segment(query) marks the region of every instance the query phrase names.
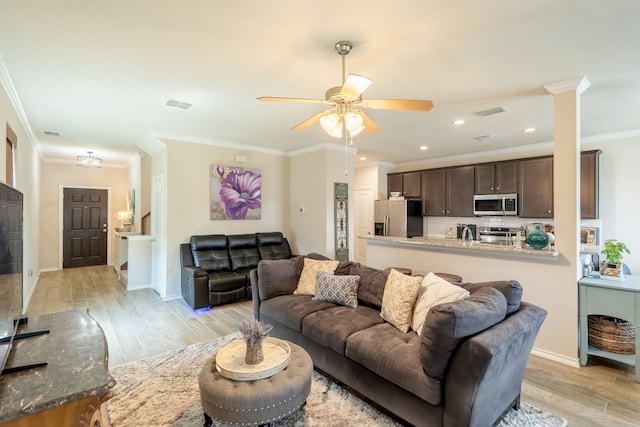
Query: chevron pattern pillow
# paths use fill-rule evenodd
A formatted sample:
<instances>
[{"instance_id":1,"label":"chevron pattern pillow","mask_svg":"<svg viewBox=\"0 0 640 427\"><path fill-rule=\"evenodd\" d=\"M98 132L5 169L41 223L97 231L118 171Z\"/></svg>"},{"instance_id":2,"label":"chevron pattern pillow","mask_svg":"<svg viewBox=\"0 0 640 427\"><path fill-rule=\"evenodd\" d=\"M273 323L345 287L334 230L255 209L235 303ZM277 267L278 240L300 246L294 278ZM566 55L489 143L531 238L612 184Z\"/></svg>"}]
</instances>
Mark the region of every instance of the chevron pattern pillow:
<instances>
[{"instance_id":1,"label":"chevron pattern pillow","mask_svg":"<svg viewBox=\"0 0 640 427\"><path fill-rule=\"evenodd\" d=\"M360 277L356 275L335 275L322 272L318 272L316 279L316 293L313 299L330 302L354 308L357 307L357 293Z\"/></svg>"}]
</instances>

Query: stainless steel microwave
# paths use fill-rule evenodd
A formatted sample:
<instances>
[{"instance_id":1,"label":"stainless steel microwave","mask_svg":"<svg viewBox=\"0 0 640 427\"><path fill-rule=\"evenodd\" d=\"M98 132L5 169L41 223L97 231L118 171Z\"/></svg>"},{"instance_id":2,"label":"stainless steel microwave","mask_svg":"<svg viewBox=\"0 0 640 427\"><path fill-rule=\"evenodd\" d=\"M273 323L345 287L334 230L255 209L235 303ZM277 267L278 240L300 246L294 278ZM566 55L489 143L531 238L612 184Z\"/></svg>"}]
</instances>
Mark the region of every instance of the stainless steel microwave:
<instances>
[{"instance_id":1,"label":"stainless steel microwave","mask_svg":"<svg viewBox=\"0 0 640 427\"><path fill-rule=\"evenodd\" d=\"M513 193L509 194L492 194L474 195L474 214L478 216L506 216L518 216L518 199L517 194Z\"/></svg>"}]
</instances>

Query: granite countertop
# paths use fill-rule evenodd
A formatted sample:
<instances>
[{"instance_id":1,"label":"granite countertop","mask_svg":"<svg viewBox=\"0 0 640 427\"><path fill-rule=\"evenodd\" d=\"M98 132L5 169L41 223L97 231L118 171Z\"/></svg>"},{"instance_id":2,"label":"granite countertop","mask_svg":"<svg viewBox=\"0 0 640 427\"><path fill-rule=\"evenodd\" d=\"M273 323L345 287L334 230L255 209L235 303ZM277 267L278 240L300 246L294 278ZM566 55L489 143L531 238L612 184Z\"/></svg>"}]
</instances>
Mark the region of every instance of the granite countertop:
<instances>
[{"instance_id":1,"label":"granite countertop","mask_svg":"<svg viewBox=\"0 0 640 427\"><path fill-rule=\"evenodd\" d=\"M84 311L75 310L29 318L28 323L20 327L19 333L49 329L50 334L15 341L6 367L47 362L48 366L5 375L0 378L0 424L27 415L91 396L99 396L105 394L115 385L115 381L108 371L108 349L104 334L97 322Z\"/></svg>"},{"instance_id":2,"label":"granite countertop","mask_svg":"<svg viewBox=\"0 0 640 427\"><path fill-rule=\"evenodd\" d=\"M439 238L419 237L407 238L403 237L381 236L359 236L359 238L380 242L384 242L428 249L436 249L440 248L448 250L491 253L498 255L502 254L529 257L553 259L557 259L559 255L558 251L553 251L546 249L540 250L536 250L529 248L521 248L511 245L501 245L475 242L462 242L455 239Z\"/></svg>"}]
</instances>

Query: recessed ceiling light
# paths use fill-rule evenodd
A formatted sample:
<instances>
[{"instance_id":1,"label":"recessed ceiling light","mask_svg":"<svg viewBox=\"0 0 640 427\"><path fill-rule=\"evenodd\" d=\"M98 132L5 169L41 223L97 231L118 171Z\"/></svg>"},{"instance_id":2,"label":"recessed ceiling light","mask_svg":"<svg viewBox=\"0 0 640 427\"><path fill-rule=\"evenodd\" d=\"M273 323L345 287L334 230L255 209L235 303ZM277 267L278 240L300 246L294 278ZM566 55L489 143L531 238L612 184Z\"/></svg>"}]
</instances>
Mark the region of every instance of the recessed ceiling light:
<instances>
[{"instance_id":1,"label":"recessed ceiling light","mask_svg":"<svg viewBox=\"0 0 640 427\"><path fill-rule=\"evenodd\" d=\"M453 120L452 124L457 125L461 125L466 123L467 122L463 119L458 119L454 121Z\"/></svg>"},{"instance_id":2,"label":"recessed ceiling light","mask_svg":"<svg viewBox=\"0 0 640 427\"><path fill-rule=\"evenodd\" d=\"M429 149L428 148L427 146L426 146L420 146L419 149L424 151Z\"/></svg>"},{"instance_id":3,"label":"recessed ceiling light","mask_svg":"<svg viewBox=\"0 0 640 427\"><path fill-rule=\"evenodd\" d=\"M363 156L358 159L362 160L366 160L368 158Z\"/></svg>"},{"instance_id":4,"label":"recessed ceiling light","mask_svg":"<svg viewBox=\"0 0 640 427\"><path fill-rule=\"evenodd\" d=\"M537 131L536 130L536 128L530 127L532 128L527 128L523 129L524 134L525 133L529 133Z\"/></svg>"}]
</instances>

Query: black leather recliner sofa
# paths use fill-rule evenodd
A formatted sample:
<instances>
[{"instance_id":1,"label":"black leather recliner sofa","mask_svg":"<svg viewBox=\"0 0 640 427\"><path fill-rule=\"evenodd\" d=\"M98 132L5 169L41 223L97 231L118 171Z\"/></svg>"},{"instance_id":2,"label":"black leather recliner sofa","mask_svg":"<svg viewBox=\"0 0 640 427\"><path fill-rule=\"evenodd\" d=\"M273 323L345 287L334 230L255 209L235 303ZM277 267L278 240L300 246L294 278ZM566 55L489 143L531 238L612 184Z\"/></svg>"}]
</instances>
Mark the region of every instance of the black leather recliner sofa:
<instances>
[{"instance_id":1,"label":"black leather recliner sofa","mask_svg":"<svg viewBox=\"0 0 640 427\"><path fill-rule=\"evenodd\" d=\"M268 260L283 259L292 257L291 249L287 239L279 232L264 232L259 233L236 235L192 235L189 243L180 244L181 280L181 290L183 298L194 309L225 304L242 300L251 299L251 287L249 277L249 272L257 267L259 261L264 259Z\"/></svg>"}]
</instances>

